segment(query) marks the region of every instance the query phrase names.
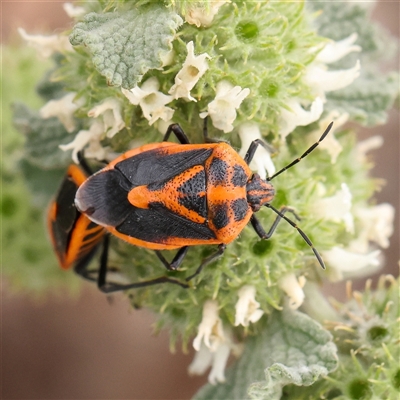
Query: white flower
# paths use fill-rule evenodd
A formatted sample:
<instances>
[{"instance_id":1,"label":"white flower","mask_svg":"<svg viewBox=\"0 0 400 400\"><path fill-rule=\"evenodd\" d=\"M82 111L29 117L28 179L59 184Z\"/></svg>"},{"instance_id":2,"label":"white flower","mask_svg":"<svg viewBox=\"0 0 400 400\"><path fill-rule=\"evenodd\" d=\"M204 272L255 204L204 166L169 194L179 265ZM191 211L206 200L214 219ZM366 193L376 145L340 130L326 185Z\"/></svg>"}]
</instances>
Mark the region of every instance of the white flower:
<instances>
[{"instance_id":1,"label":"white flower","mask_svg":"<svg viewBox=\"0 0 400 400\"><path fill-rule=\"evenodd\" d=\"M208 379L209 383L213 385L219 383L225 382L225 375L224 373L226 365L231 349L230 343L223 343L219 345L217 349L212 353L207 346L202 342L200 349L196 353L194 358L192 362L188 367L188 371L190 375L200 375L204 374L207 369L211 366L211 370Z\"/></svg>"},{"instance_id":2,"label":"white flower","mask_svg":"<svg viewBox=\"0 0 400 400\"><path fill-rule=\"evenodd\" d=\"M207 58L210 59L210 56L206 53L195 56L194 53L194 47L193 40L187 44L188 54L182 68L175 77L175 83L168 92L173 96L174 99L183 98L187 100L196 101L190 94L191 89L193 88L208 68Z\"/></svg>"},{"instance_id":3,"label":"white flower","mask_svg":"<svg viewBox=\"0 0 400 400\"><path fill-rule=\"evenodd\" d=\"M358 59L354 67L346 70L336 70L328 71L326 64L334 63L348 54L355 51L361 51L361 47L353 44L357 39L357 34L354 33L341 41L327 43L323 50L318 54L314 62L308 66L304 78L306 84L311 87L315 96L320 96L325 102L325 93L328 92L341 89L351 84L360 74L360 63Z\"/></svg>"},{"instance_id":4,"label":"white flower","mask_svg":"<svg viewBox=\"0 0 400 400\"><path fill-rule=\"evenodd\" d=\"M383 137L379 135L376 135L369 138L359 142L356 145L356 149L357 157L359 162L364 162L366 159L366 153L372 150L379 148L383 145Z\"/></svg>"},{"instance_id":5,"label":"white flower","mask_svg":"<svg viewBox=\"0 0 400 400\"><path fill-rule=\"evenodd\" d=\"M99 160L103 160L107 158L106 156L110 149L107 147L105 148L101 146L100 141L106 136L110 138L114 136L119 131L125 127L125 124L121 115L121 106L119 102L112 98L105 99L101 104L94 107L88 112L88 116L93 118L89 130L82 130L78 132L74 140L68 144L58 146L64 151L72 149L72 157L75 163L78 163L77 155L85 146L90 145L85 151L86 158L95 158Z\"/></svg>"},{"instance_id":6,"label":"white flower","mask_svg":"<svg viewBox=\"0 0 400 400\"><path fill-rule=\"evenodd\" d=\"M74 100L76 93L70 93L57 100L51 100L42 107L39 112L42 118L46 119L52 117L57 117L64 126L66 130L70 133L74 131L76 127L75 120L73 114L78 109L81 104L79 101L75 103Z\"/></svg>"},{"instance_id":7,"label":"white flower","mask_svg":"<svg viewBox=\"0 0 400 400\"><path fill-rule=\"evenodd\" d=\"M285 139L287 135L293 131L297 126L306 126L319 119L322 114L323 110L323 102L321 98L317 97L313 102L310 107L309 111L305 110L302 105L300 99L292 99L287 102L287 108L281 108L280 113L279 122L279 132L282 138Z\"/></svg>"},{"instance_id":8,"label":"white flower","mask_svg":"<svg viewBox=\"0 0 400 400\"><path fill-rule=\"evenodd\" d=\"M215 384L218 382L225 382L225 377L224 372L226 364L231 349L236 356L242 351L242 347L233 343L231 336L228 331L224 330L221 319L218 314L218 303L210 299L204 303L202 319L198 329L198 334L193 342L193 346L197 352L193 361L189 367L189 374L203 374L208 367L212 366L208 379L211 384Z\"/></svg>"},{"instance_id":9,"label":"white flower","mask_svg":"<svg viewBox=\"0 0 400 400\"><path fill-rule=\"evenodd\" d=\"M235 326L241 325L248 326L250 322L254 323L258 321L264 313L259 307L261 305L255 299L256 290L254 286L248 285L244 285L238 292L239 299L236 304L235 309L236 309L235 320Z\"/></svg>"},{"instance_id":10,"label":"white flower","mask_svg":"<svg viewBox=\"0 0 400 400\"><path fill-rule=\"evenodd\" d=\"M148 120L150 125L151 125L159 119L166 121L170 121L174 113L174 109L164 106L173 100L173 97L165 94L159 91L159 83L157 77L151 77L144 82L140 88L137 86L129 90L121 88L122 92L132 104L141 106L144 117Z\"/></svg>"},{"instance_id":11,"label":"white flower","mask_svg":"<svg viewBox=\"0 0 400 400\"><path fill-rule=\"evenodd\" d=\"M326 65L314 63L310 65L307 69L304 79L307 85L311 87L315 95L325 99L325 93L328 92L338 90L348 86L360 75L360 62L358 59L354 67L349 69L328 71Z\"/></svg>"},{"instance_id":12,"label":"white flower","mask_svg":"<svg viewBox=\"0 0 400 400\"><path fill-rule=\"evenodd\" d=\"M368 246L368 241L373 241L383 248L389 248L389 238L393 233L393 229L394 215L395 211L393 206L387 203L383 203L378 205L370 207L357 207L354 212L355 216L359 219L361 226L359 235L356 241L364 244L364 249L366 250Z\"/></svg>"},{"instance_id":13,"label":"white flower","mask_svg":"<svg viewBox=\"0 0 400 400\"><path fill-rule=\"evenodd\" d=\"M101 117L103 121L104 127L104 132L107 137L111 138L118 132L126 126L122 118L121 111L121 104L115 99L111 98L107 98L100 104L94 107L88 112L88 116L94 118Z\"/></svg>"},{"instance_id":14,"label":"white flower","mask_svg":"<svg viewBox=\"0 0 400 400\"><path fill-rule=\"evenodd\" d=\"M230 0L216 0L211 2L209 10L208 10L203 7L194 5L188 10L185 16L186 22L193 25L197 26L198 28L201 26L206 27L210 26L214 17L217 13L220 7L226 3Z\"/></svg>"},{"instance_id":15,"label":"white flower","mask_svg":"<svg viewBox=\"0 0 400 400\"><path fill-rule=\"evenodd\" d=\"M99 143L104 133L104 125L100 119L94 119L89 129L90 130L82 130L78 132L74 140L68 144L58 146L64 151L72 149L72 158L75 163L79 163L77 155L85 146L93 142ZM99 160L103 159L99 153ZM96 147L98 145L94 144L92 146Z\"/></svg>"},{"instance_id":16,"label":"white flower","mask_svg":"<svg viewBox=\"0 0 400 400\"><path fill-rule=\"evenodd\" d=\"M328 42L321 52L316 56L316 61L326 64L334 63L344 57L348 54L352 52L359 52L363 49L359 46L354 44L359 36L355 32L346 38L337 42L333 41Z\"/></svg>"},{"instance_id":17,"label":"white flower","mask_svg":"<svg viewBox=\"0 0 400 400\"><path fill-rule=\"evenodd\" d=\"M322 254L323 259L325 260L329 267L334 268L334 280L342 280L345 274L347 277L364 275L366 273L373 273L380 265L379 257L381 253L380 249L369 252L357 252L354 248L356 247L354 243L350 243L350 245L347 249L336 246L327 251L323 251Z\"/></svg>"},{"instance_id":18,"label":"white flower","mask_svg":"<svg viewBox=\"0 0 400 400\"><path fill-rule=\"evenodd\" d=\"M31 35L27 34L23 28L18 28L18 31L22 38L31 46L35 48L42 57L47 58L51 56L55 52L73 51L72 45L70 44L68 36L60 35L52 35L48 36L40 35Z\"/></svg>"},{"instance_id":19,"label":"white flower","mask_svg":"<svg viewBox=\"0 0 400 400\"><path fill-rule=\"evenodd\" d=\"M265 148L259 145L250 164L250 168L254 171L255 169L262 179L266 179L267 176L271 176L275 173L276 169L274 165L270 156L270 152ZM257 139L262 139L258 124L253 123L249 122L240 125L238 131L239 129L239 134L242 144L241 149L239 153L243 159L252 142Z\"/></svg>"},{"instance_id":20,"label":"white flower","mask_svg":"<svg viewBox=\"0 0 400 400\"><path fill-rule=\"evenodd\" d=\"M337 222L343 221L345 223L346 231L352 233L354 232L354 220L351 212L352 202L352 195L348 187L345 183L341 183L341 189L336 192L333 196L320 199L315 201L313 209L318 217L323 218ZM323 195L324 187L319 186L322 196Z\"/></svg>"},{"instance_id":21,"label":"white flower","mask_svg":"<svg viewBox=\"0 0 400 400\"><path fill-rule=\"evenodd\" d=\"M233 86L230 82L222 80L217 85L216 92L216 96L214 100L208 104L207 112L200 113L200 117L204 118L208 115L211 119L213 124L216 128L221 130L225 133L231 132L233 129L233 122L235 121L237 114L236 109L238 109L243 100L249 95L250 89L247 88L243 89L239 86Z\"/></svg>"},{"instance_id":22,"label":"white flower","mask_svg":"<svg viewBox=\"0 0 400 400\"><path fill-rule=\"evenodd\" d=\"M342 151L342 147L335 137L334 132L348 121L349 115L348 113L344 113L340 114L337 110L333 110L325 117L319 121L319 128L311 133L312 137L313 137L317 140L321 136L322 132L326 129L329 123L333 121L333 125L329 133L323 141L319 144L319 148L323 149L327 151L331 157L331 162L333 165L336 161L338 156Z\"/></svg>"},{"instance_id":23,"label":"white flower","mask_svg":"<svg viewBox=\"0 0 400 400\"><path fill-rule=\"evenodd\" d=\"M212 352L216 350L220 344L226 341L222 325L222 322L218 314L218 302L211 300L204 302L202 320L198 328L198 333L196 337L193 342L193 347L199 352L202 341Z\"/></svg>"},{"instance_id":24,"label":"white flower","mask_svg":"<svg viewBox=\"0 0 400 400\"><path fill-rule=\"evenodd\" d=\"M280 279L279 283L279 287L286 293L290 300L289 305L290 309L295 309L299 308L302 304L305 297L304 292L302 288L304 287L306 280L302 275L298 279L293 272Z\"/></svg>"},{"instance_id":25,"label":"white flower","mask_svg":"<svg viewBox=\"0 0 400 400\"><path fill-rule=\"evenodd\" d=\"M84 8L82 7L76 6L71 3L64 3L63 6L64 11L65 11L70 18L77 18L83 16L86 12Z\"/></svg>"}]
</instances>

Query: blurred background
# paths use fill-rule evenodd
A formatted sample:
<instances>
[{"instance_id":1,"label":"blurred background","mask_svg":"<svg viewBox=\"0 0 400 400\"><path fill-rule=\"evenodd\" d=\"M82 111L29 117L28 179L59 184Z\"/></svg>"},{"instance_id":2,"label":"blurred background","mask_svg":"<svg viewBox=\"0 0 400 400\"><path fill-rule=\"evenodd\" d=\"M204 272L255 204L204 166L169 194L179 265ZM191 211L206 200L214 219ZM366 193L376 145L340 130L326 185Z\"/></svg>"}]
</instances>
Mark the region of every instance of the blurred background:
<instances>
[{"instance_id":1,"label":"blurred background","mask_svg":"<svg viewBox=\"0 0 400 400\"><path fill-rule=\"evenodd\" d=\"M163 333L155 337L152 333L153 315L145 310L131 310L128 302L120 295L115 295L110 305L105 298L93 285L85 283L81 294L72 298L64 293L50 293L44 301L22 293L15 294L3 278L1 300L2 324L1 383L1 399L189 399L206 380L206 376L193 378L187 375L187 368L193 357L192 350L187 356L179 350L174 354L169 353L169 342L167 334ZM2 44L19 41L16 30L20 25L29 33L50 34L70 27L71 21L64 12L61 1L3 1L1 5ZM371 174L375 177L385 179L386 183L375 197L376 203L389 202L399 210L400 199L399 176L399 112L393 109L385 126L359 130L359 139L363 139L378 134L384 137L385 145L372 153L375 166ZM378 1L372 17L393 34L399 38L400 2ZM396 212L395 234L391 238L391 247L385 251L386 264L385 273L398 274L399 246L399 211ZM326 292L339 298L344 296L344 284L330 284ZM399 70L399 58L389 67ZM363 281L353 285L360 289L363 285Z\"/></svg>"}]
</instances>

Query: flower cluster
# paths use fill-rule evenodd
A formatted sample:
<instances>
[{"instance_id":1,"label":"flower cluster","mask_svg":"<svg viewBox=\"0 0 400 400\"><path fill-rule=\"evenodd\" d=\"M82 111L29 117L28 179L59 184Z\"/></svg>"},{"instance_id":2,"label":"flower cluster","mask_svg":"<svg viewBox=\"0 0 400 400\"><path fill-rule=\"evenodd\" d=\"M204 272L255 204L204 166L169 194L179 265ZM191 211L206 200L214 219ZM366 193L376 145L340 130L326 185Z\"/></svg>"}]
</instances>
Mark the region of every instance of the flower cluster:
<instances>
[{"instance_id":1,"label":"flower cluster","mask_svg":"<svg viewBox=\"0 0 400 400\"><path fill-rule=\"evenodd\" d=\"M230 353L239 356L245 336L255 334L272 309L299 309L305 300L306 283L321 278L312 250L318 249L327 266L324 279L338 280L375 271L381 264L381 248L387 248L393 231L394 209L388 204L371 205L369 201L375 186L368 176L367 152L379 146L383 138L375 137L354 146L354 133L344 128L347 122L356 120L351 108L352 98L343 96L342 103L331 101L331 93L350 89L362 72L365 32L344 32L339 41L324 37L311 25L309 12L302 2L239 2L233 1L173 2L166 8L163 3L145 4L137 1L116 3L110 0L106 10L112 6L114 12L104 12L87 2L78 7L68 3L63 8L77 22L70 35L33 36L20 29L20 35L44 57L54 56L55 68L46 82L46 101L35 118L41 126L57 126L60 138L56 145L34 124L24 123L21 131L28 130L25 161L32 162L32 155L42 143L44 164L36 162L35 168L47 170L56 151L70 152L73 162L78 163L78 153L83 151L87 160L109 160L131 148L137 139L142 143L157 141L171 123L179 123L193 143L199 140L205 118L210 137L229 141L243 158L254 141L266 143L258 147L249 167L267 182L279 170L296 163L307 148L314 149L329 123L333 121L333 128L312 155L285 174L285 179L277 178L274 206L294 214L273 220L264 208L257 217L271 239L261 241L251 229L244 229L217 263L207 266L186 292L176 285L160 285L151 290L138 290L135 294L135 304L147 306L159 313L159 324L170 326L173 338L181 335L186 346L192 336L196 356L189 368L190 374L203 374L210 366L209 383L225 382L225 367ZM158 260L146 250L112 240L112 262L129 283L161 275ZM188 252L181 271L168 273L189 275L207 255L208 249L194 246ZM337 66L352 57L346 68ZM128 21L121 30L121 18Z\"/></svg>"}]
</instances>

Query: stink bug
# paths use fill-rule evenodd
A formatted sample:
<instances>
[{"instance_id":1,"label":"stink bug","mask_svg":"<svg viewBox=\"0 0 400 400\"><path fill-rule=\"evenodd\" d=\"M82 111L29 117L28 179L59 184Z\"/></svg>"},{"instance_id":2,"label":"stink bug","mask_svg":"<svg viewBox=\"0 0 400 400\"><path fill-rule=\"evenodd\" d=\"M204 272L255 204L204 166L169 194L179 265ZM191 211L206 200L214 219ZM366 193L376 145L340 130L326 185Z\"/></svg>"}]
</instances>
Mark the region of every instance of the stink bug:
<instances>
[{"instance_id":1,"label":"stink bug","mask_svg":"<svg viewBox=\"0 0 400 400\"><path fill-rule=\"evenodd\" d=\"M150 144L126 152L89 178L78 189L75 199L76 207L94 222L106 228L109 232L131 244L155 250L158 257L168 270L175 270L180 266L190 246L208 244L218 244L218 250L213 254L202 261L194 274L186 278L187 282L200 273L203 267L221 255L229 243L233 241L250 221L257 234L263 239L268 239L272 235L281 219L285 220L297 230L313 251L321 266L325 268L320 255L304 232L291 220L283 214L291 212L298 218L291 208L287 207L278 210L270 204L274 197L274 189L270 181L297 163L315 149L328 133L333 123L331 123L318 141L311 146L303 155L264 181L248 167L258 146L267 146L260 140L253 140L243 160L229 144L222 142L199 144L190 144L188 138L178 124L170 125L164 137L163 142ZM276 212L277 218L267 233L254 215L263 205ZM170 264L159 251L179 249ZM167 142L172 132L181 144Z\"/></svg>"},{"instance_id":2,"label":"stink bug","mask_svg":"<svg viewBox=\"0 0 400 400\"><path fill-rule=\"evenodd\" d=\"M75 165L70 165L55 198L50 205L47 216L48 228L56 255L59 261L61 268L66 269L73 267L78 274L87 279L93 280L87 270L87 266L92 258L106 231L102 226L97 225L76 209L74 203L74 199L76 192L79 187L88 177L88 171Z\"/></svg>"},{"instance_id":3,"label":"stink bug","mask_svg":"<svg viewBox=\"0 0 400 400\"><path fill-rule=\"evenodd\" d=\"M103 227L95 223L77 210L74 203L76 192L80 186L92 173L81 154L78 154L80 166L70 165L55 198L50 205L47 216L48 228L53 246L62 269L69 269L73 266L76 273L86 279L92 281L96 281L99 288L102 292L108 293L128 288L135 288L145 286L149 283L140 282L121 286L117 283L106 282L109 239L108 235ZM103 250L100 259L100 265L94 276L92 271L88 271L87 267L101 243L103 243ZM153 279L150 284L167 282L174 283L186 288L188 285L167 277Z\"/></svg>"}]
</instances>

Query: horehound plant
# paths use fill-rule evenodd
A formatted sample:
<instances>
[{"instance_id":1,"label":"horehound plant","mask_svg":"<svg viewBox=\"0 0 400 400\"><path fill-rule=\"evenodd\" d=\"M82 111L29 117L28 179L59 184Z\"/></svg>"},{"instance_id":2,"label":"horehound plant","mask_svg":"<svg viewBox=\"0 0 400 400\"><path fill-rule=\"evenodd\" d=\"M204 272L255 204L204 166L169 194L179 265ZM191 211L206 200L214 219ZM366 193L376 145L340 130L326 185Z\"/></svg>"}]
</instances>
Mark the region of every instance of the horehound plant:
<instances>
[{"instance_id":1,"label":"horehound plant","mask_svg":"<svg viewBox=\"0 0 400 400\"><path fill-rule=\"evenodd\" d=\"M381 136L357 143L354 131L343 126L350 121L369 126L383 123L398 93L398 75L378 73L378 60L388 53L390 39L368 20L371 4L345 2L225 1L133 1L97 0L63 7L75 23L70 31L50 36L31 35L20 29L21 38L54 64L35 87L43 103L38 112L19 103L13 104L14 124L24 136L24 142L5 128L2 186L3 250L8 263L2 268L13 285L43 291L55 285L76 285L78 278L59 271L44 232L42 215L69 164L76 161L80 150L93 167L141 144L160 141L169 124L178 122L193 143L201 143L203 119L208 116L209 136L228 141L243 156L251 141L261 138L276 151L259 148L250 167L264 179L289 163L317 139L332 120L335 126L326 139L309 157L273 181L277 191L273 206L291 205L301 217L300 225L322 255L328 269L323 271L302 237L288 224L282 221L269 241L260 240L251 227L245 229L220 258L194 279L190 289L165 284L128 292L127 301L152 310L157 316L156 330L169 329L172 348L179 338L185 350L191 344L197 352L188 373L203 374L210 366L209 383L196 394L196 399L298 399L321 398L338 399L397 398L400 389L398 306L398 282L391 277L382 277L375 291L368 285L364 293L351 293L348 303L328 305L318 286L323 281L353 278L377 270L382 264L379 248L388 248L393 222L393 207L388 204L375 204L371 198L379 183L369 178L368 152L382 144ZM112 237L110 263L128 283L144 280L166 273L154 253ZM6 97L8 84L23 97L42 68L25 50L5 50L5 64L14 71L14 77L2 83ZM200 260L213 251L213 246L192 246L180 270L166 274L182 280L194 272ZM270 226L275 216L266 208L258 214L265 229ZM229 354L238 358L225 374Z\"/></svg>"}]
</instances>

